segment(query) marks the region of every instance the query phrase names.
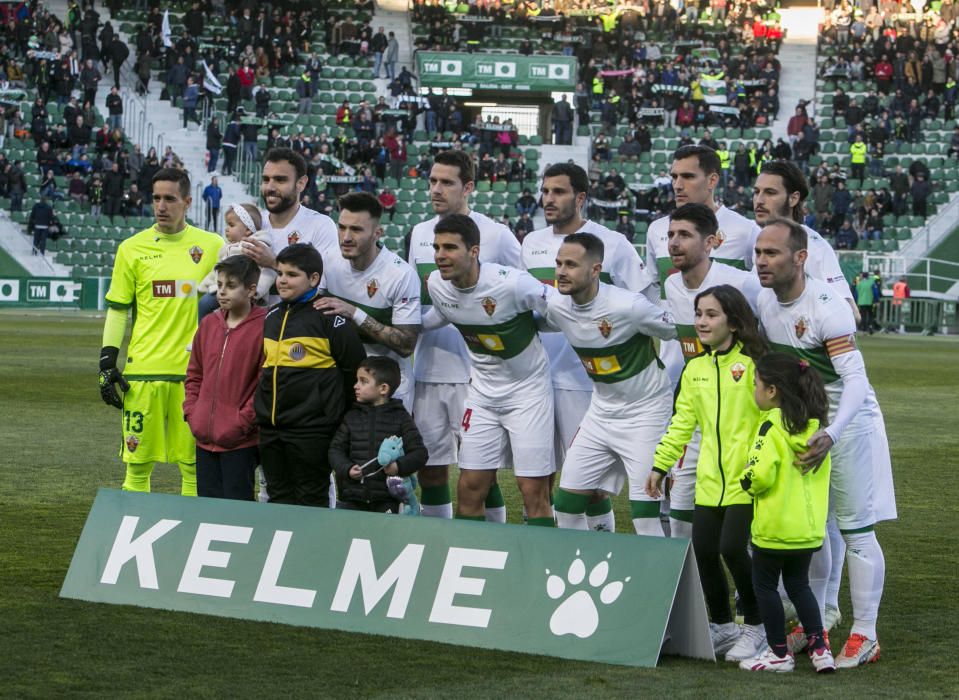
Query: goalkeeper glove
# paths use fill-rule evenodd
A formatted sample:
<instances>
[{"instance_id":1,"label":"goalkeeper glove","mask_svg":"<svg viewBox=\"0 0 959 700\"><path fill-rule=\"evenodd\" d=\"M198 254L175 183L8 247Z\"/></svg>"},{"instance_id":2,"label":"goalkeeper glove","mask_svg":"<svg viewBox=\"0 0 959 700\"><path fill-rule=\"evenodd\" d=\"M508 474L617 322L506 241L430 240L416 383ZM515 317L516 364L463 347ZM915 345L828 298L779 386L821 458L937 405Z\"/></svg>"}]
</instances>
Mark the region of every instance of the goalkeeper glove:
<instances>
[{"instance_id":1,"label":"goalkeeper glove","mask_svg":"<svg viewBox=\"0 0 959 700\"><path fill-rule=\"evenodd\" d=\"M117 390L117 384L124 393L130 389L129 384L122 375L116 365L120 349L106 345L101 351L100 358L99 387L102 400L108 405L114 406L121 410L123 406L123 399Z\"/></svg>"}]
</instances>

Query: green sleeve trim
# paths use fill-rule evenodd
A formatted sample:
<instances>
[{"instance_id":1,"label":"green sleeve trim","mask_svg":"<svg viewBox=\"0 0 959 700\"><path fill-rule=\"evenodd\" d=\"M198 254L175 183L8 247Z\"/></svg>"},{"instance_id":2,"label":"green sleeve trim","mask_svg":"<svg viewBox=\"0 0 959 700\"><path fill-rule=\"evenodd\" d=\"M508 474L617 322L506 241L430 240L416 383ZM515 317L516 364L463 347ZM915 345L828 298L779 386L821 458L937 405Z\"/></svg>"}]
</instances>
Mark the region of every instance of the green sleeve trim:
<instances>
[{"instance_id":1,"label":"green sleeve trim","mask_svg":"<svg viewBox=\"0 0 959 700\"><path fill-rule=\"evenodd\" d=\"M427 281L430 275L434 270L438 269L434 262L417 262L416 269L421 282L421 288L420 299L421 305L428 306L432 305L432 303L428 288Z\"/></svg>"},{"instance_id":2,"label":"green sleeve trim","mask_svg":"<svg viewBox=\"0 0 959 700\"><path fill-rule=\"evenodd\" d=\"M144 375L126 374L125 372L124 377L130 381L158 381L181 382L185 381L185 375Z\"/></svg>"},{"instance_id":3,"label":"green sleeve trim","mask_svg":"<svg viewBox=\"0 0 959 700\"><path fill-rule=\"evenodd\" d=\"M808 361L819 373L825 384L832 384L841 378L833 365L825 347L821 346L816 348L798 348L785 344L770 342L772 349L778 352L783 352Z\"/></svg>"},{"instance_id":4,"label":"green sleeve trim","mask_svg":"<svg viewBox=\"0 0 959 700\"><path fill-rule=\"evenodd\" d=\"M101 345L119 348L123 341L127 324L127 310L111 307L107 309Z\"/></svg>"}]
</instances>

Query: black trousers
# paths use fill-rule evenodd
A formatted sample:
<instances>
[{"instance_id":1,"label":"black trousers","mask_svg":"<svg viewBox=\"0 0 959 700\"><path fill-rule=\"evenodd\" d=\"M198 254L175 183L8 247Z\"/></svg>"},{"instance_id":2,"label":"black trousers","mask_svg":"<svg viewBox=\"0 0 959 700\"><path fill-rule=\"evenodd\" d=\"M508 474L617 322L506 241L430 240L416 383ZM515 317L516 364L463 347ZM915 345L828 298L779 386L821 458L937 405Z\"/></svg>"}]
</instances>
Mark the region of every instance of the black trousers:
<instances>
[{"instance_id":1,"label":"black trousers","mask_svg":"<svg viewBox=\"0 0 959 700\"><path fill-rule=\"evenodd\" d=\"M818 603L808 583L808 572L814 550L800 550L778 551L753 547L752 574L753 585L770 647L784 647L786 643L784 611L778 590L778 583L781 575L786 592L796 608L799 619L807 636L822 635L823 626Z\"/></svg>"},{"instance_id":2,"label":"black trousers","mask_svg":"<svg viewBox=\"0 0 959 700\"><path fill-rule=\"evenodd\" d=\"M270 502L321 507L329 507L329 491L331 470L328 459L328 452L332 436L326 435L294 434L287 431L275 431L261 428L260 441L260 455Z\"/></svg>"},{"instance_id":3,"label":"black trousers","mask_svg":"<svg viewBox=\"0 0 959 700\"><path fill-rule=\"evenodd\" d=\"M250 501L254 500L254 474L258 459L258 451L256 447L251 447L222 452L212 452L198 446L196 448L197 494L202 497L221 498Z\"/></svg>"},{"instance_id":4,"label":"black trousers","mask_svg":"<svg viewBox=\"0 0 959 700\"><path fill-rule=\"evenodd\" d=\"M393 499L387 499L385 500L367 502L359 501L345 501L337 500L336 505L337 509L384 513L389 513L398 514L401 506L400 502Z\"/></svg>"},{"instance_id":5,"label":"black trousers","mask_svg":"<svg viewBox=\"0 0 959 700\"><path fill-rule=\"evenodd\" d=\"M730 607L728 583L720 560L724 561L735 583L743 609L745 624L756 625L762 623L752 583L752 570L748 549L753 511L752 503L722 507L694 506L692 542L705 599L712 622L720 625L734 620Z\"/></svg>"}]
</instances>

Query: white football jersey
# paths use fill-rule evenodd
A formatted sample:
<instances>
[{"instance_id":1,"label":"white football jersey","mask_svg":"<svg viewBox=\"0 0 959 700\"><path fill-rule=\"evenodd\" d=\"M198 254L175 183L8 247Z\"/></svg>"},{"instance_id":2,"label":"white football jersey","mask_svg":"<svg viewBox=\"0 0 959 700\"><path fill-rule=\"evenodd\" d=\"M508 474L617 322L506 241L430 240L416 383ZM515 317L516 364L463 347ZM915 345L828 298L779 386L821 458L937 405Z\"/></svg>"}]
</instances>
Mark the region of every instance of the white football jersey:
<instances>
[{"instance_id":1,"label":"white football jersey","mask_svg":"<svg viewBox=\"0 0 959 700\"><path fill-rule=\"evenodd\" d=\"M601 283L596 298L582 306L575 305L570 295L553 294L549 297L545 317L548 326L562 330L594 385L591 409L612 417L643 410L644 403L653 398L669 398L671 391L670 382L658 358L652 337L675 339L675 326L669 314L641 294Z\"/></svg>"},{"instance_id":2,"label":"white football jersey","mask_svg":"<svg viewBox=\"0 0 959 700\"><path fill-rule=\"evenodd\" d=\"M847 302L836 294L832 286L820 280L807 276L804 290L798 300L781 305L772 289L764 288L759 296L759 313L760 321L772 348L777 351L790 353L806 361L819 372L825 383L830 405L830 422L834 421L843 391L843 374L849 371L864 372L864 363L856 342L856 326L852 311ZM869 386L864 404L851 424L866 430L871 430L874 418L879 412L874 390Z\"/></svg>"},{"instance_id":3,"label":"white football jersey","mask_svg":"<svg viewBox=\"0 0 959 700\"><path fill-rule=\"evenodd\" d=\"M687 288L683 281L681 273L669 276L665 283L667 306L675 321L679 341L685 363L704 352L695 329L695 299L700 292L719 285L730 285L740 290L746 298L751 308L756 312L758 297L762 288L756 275L713 260L700 288L692 289Z\"/></svg>"},{"instance_id":4,"label":"white football jersey","mask_svg":"<svg viewBox=\"0 0 959 700\"><path fill-rule=\"evenodd\" d=\"M469 382L470 372L466 349L460 335L452 328L444 327L420 333L414 356L414 372L416 381L460 384ZM472 211L468 214L480 229L480 263L490 262L511 267L520 267L520 245L509 228L480 213ZM437 216L415 226L411 234L409 249L409 264L414 268L421 283L420 300L425 314L431 304L427 281L431 273L436 270L433 246L433 230L439 220Z\"/></svg>"},{"instance_id":5,"label":"white football jersey","mask_svg":"<svg viewBox=\"0 0 959 700\"><path fill-rule=\"evenodd\" d=\"M803 225L808 237L807 250L807 259L805 265L805 273L830 285L836 293L845 299L853 300L851 288L843 273L836 253L831 244L827 241L815 230Z\"/></svg>"},{"instance_id":6,"label":"white football jersey","mask_svg":"<svg viewBox=\"0 0 959 700\"><path fill-rule=\"evenodd\" d=\"M740 269L752 269L753 265L755 242L760 229L756 223L723 206L715 212L719 227L717 235L718 245L713 248L712 259ZM661 296L665 299L665 282L668 277L676 272L672 265L668 249L668 230L670 221L669 216L664 216L649 225L646 242L647 266L650 271L656 271L662 292Z\"/></svg>"},{"instance_id":7,"label":"white football jersey","mask_svg":"<svg viewBox=\"0 0 959 700\"><path fill-rule=\"evenodd\" d=\"M439 271L434 271L427 281L433 305L432 310L451 323L465 342L471 368L470 385L476 394L498 406L527 398L530 390L540 391L549 387L549 367L537 330L533 312L544 314L548 298L556 292L543 285L525 271L492 263L483 263L480 267L479 279L475 287L463 290L442 279Z\"/></svg>"},{"instance_id":8,"label":"white football jersey","mask_svg":"<svg viewBox=\"0 0 959 700\"><path fill-rule=\"evenodd\" d=\"M600 277L600 281L633 291L641 291L652 283L644 264L635 249L623 235L592 221L588 221L576 232L591 233L601 239L604 245L603 270ZM577 356L562 333L542 333L541 338L549 359L553 386L558 389L567 390L592 391L593 385ZM548 227L531 232L522 241L522 262L526 270L543 283L555 287L555 260L565 235L553 233L553 227Z\"/></svg>"},{"instance_id":9,"label":"white football jersey","mask_svg":"<svg viewBox=\"0 0 959 700\"><path fill-rule=\"evenodd\" d=\"M269 212L265 209L261 210L262 229L270 234L272 242L271 246L274 253L278 253L288 246L297 243L309 243L320 252L325 265L329 259L340 256L337 227L331 218L307 207L300 205L297 212L287 225L281 228L273 228L269 219Z\"/></svg>"},{"instance_id":10,"label":"white football jersey","mask_svg":"<svg viewBox=\"0 0 959 700\"><path fill-rule=\"evenodd\" d=\"M411 266L384 246L379 252L373 263L365 270L355 270L349 261L340 256L330 257L324 267L324 283L326 292L359 308L375 320L386 326L420 325L422 321L419 295L420 285L415 272ZM403 357L386 346L378 343L364 342L367 355L391 357L400 365L402 380L397 392L405 396L412 392L412 363L409 357Z\"/></svg>"}]
</instances>

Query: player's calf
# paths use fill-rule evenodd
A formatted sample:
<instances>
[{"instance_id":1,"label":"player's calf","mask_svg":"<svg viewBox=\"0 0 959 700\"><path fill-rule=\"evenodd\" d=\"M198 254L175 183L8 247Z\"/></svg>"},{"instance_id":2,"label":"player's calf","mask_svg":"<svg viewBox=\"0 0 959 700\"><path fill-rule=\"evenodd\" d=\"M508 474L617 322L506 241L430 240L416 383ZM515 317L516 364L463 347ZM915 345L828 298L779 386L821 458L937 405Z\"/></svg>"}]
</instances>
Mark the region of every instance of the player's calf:
<instances>
[{"instance_id":1,"label":"player's calf","mask_svg":"<svg viewBox=\"0 0 959 700\"><path fill-rule=\"evenodd\" d=\"M551 527L555 526L552 507L549 500L549 479L548 474L540 477L516 477L518 486L523 498L528 517L527 523L530 525Z\"/></svg>"},{"instance_id":2,"label":"player's calf","mask_svg":"<svg viewBox=\"0 0 959 700\"><path fill-rule=\"evenodd\" d=\"M457 486L457 507L456 518L461 519L468 519L485 520L485 501L496 474L495 470L461 470Z\"/></svg>"}]
</instances>

